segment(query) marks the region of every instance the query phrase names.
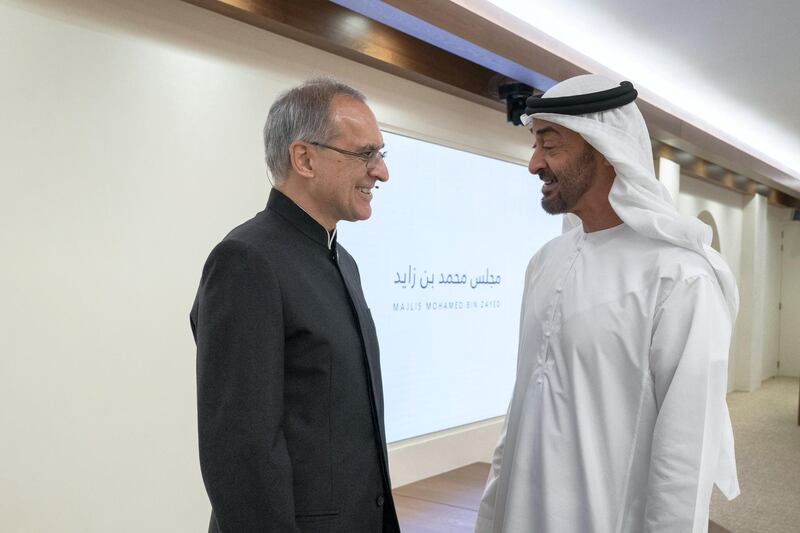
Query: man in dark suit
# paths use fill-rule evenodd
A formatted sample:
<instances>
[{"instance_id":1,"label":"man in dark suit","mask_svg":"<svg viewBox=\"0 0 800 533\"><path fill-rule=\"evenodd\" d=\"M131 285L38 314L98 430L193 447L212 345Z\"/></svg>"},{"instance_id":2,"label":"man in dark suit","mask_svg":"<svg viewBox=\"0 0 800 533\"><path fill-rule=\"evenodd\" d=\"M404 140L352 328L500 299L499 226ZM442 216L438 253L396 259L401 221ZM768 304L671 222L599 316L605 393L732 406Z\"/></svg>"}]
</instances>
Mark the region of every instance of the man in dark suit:
<instances>
[{"instance_id":1,"label":"man in dark suit","mask_svg":"<svg viewBox=\"0 0 800 533\"><path fill-rule=\"evenodd\" d=\"M271 107L264 130L267 164L275 182L265 210L229 233L211 253L205 265L190 319L197 346L198 417L201 470L212 508L209 531L224 533L277 532L362 533L399 531L388 472L378 343L371 315L363 296L356 262L336 240L336 222L364 220L371 216L372 188L388 178L381 132L361 92L332 79L315 79L285 93Z\"/></svg>"}]
</instances>

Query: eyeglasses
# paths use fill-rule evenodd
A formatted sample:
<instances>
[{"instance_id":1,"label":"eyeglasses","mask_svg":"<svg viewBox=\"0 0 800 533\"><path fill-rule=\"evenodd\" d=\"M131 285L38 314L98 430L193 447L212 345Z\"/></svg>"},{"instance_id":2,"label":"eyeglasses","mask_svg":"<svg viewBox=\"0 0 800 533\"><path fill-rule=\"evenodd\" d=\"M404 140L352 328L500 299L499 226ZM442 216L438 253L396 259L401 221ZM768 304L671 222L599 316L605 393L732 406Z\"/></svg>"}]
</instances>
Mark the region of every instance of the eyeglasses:
<instances>
[{"instance_id":1,"label":"eyeglasses","mask_svg":"<svg viewBox=\"0 0 800 533\"><path fill-rule=\"evenodd\" d=\"M343 149L322 143L316 142L309 142L309 144L322 148L329 149L348 156L357 158L363 161L368 170L375 168L380 161L386 158L388 151L376 149L362 152L355 152Z\"/></svg>"}]
</instances>

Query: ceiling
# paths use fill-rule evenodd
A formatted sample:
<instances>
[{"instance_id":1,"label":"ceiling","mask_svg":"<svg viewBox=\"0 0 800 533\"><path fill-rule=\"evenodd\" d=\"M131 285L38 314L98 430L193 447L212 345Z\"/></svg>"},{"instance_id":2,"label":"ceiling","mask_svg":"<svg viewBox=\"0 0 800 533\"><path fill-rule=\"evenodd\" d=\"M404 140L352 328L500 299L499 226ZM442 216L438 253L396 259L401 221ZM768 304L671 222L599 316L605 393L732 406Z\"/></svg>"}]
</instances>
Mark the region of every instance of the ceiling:
<instances>
[{"instance_id":1,"label":"ceiling","mask_svg":"<svg viewBox=\"0 0 800 533\"><path fill-rule=\"evenodd\" d=\"M544 91L560 80L588 71L634 82L640 94L638 104L647 121L657 154L664 150L689 157L680 167L692 175L747 194L760 193L778 205L800 207L800 106L795 99L800 92L800 34L795 33L800 19L800 0L674 0L667 2L620 0L348 0L184 0L223 14L469 100L501 110L506 106L498 98L498 85L517 79Z\"/></svg>"},{"instance_id":2,"label":"ceiling","mask_svg":"<svg viewBox=\"0 0 800 533\"><path fill-rule=\"evenodd\" d=\"M633 81L644 97L675 115L719 137L800 180L800 31L800 2L796 0L675 0L668 2L643 2L639 0L561 0L557 1L487 0L592 61L594 67L586 70L606 72ZM476 11L487 10L486 1L458 2Z\"/></svg>"}]
</instances>

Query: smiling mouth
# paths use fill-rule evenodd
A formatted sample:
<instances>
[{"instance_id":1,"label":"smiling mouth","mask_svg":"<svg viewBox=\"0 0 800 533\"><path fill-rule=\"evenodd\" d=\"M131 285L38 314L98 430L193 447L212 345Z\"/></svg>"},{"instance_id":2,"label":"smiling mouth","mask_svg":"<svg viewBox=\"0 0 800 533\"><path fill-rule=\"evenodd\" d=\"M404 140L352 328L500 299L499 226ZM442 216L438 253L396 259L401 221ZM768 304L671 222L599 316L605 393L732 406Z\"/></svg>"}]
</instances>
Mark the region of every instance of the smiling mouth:
<instances>
[{"instance_id":1,"label":"smiling mouth","mask_svg":"<svg viewBox=\"0 0 800 533\"><path fill-rule=\"evenodd\" d=\"M542 193L546 195L554 190L557 186L558 181L556 177L550 176L544 177L540 176L544 184L542 188Z\"/></svg>"},{"instance_id":2,"label":"smiling mouth","mask_svg":"<svg viewBox=\"0 0 800 533\"><path fill-rule=\"evenodd\" d=\"M357 190L364 195L371 198L372 196L371 187L357 187Z\"/></svg>"}]
</instances>

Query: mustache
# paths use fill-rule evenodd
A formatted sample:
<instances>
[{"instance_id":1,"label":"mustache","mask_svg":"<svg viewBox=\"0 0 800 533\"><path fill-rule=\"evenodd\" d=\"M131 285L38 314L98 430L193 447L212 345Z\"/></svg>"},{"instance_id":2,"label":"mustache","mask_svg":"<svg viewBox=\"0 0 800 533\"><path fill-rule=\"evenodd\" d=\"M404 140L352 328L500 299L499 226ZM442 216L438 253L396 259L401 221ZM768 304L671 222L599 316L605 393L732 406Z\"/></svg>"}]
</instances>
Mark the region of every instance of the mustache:
<instances>
[{"instance_id":1,"label":"mustache","mask_svg":"<svg viewBox=\"0 0 800 533\"><path fill-rule=\"evenodd\" d=\"M541 170L541 171L537 173L541 180L546 181L558 181L558 177L555 173L548 169L549 170Z\"/></svg>"}]
</instances>

